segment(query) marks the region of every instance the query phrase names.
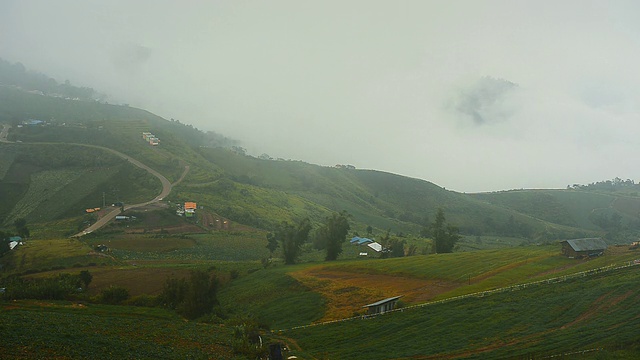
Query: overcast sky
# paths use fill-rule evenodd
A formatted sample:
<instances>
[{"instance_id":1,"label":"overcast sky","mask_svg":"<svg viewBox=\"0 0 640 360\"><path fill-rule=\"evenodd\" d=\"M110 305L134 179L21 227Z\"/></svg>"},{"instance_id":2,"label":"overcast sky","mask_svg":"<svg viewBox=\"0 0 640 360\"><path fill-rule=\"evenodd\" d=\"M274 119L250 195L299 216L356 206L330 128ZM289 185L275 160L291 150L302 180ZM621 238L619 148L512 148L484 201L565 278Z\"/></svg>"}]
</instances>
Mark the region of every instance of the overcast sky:
<instances>
[{"instance_id":1,"label":"overcast sky","mask_svg":"<svg viewBox=\"0 0 640 360\"><path fill-rule=\"evenodd\" d=\"M301 160L322 165L351 164L359 168L377 169L428 180L448 189L467 192L530 188L562 188L574 183L586 183L618 177L640 180L637 157L640 153L640 1L483 1L347 1L172 1L0 0L0 57L77 85L89 86L108 94L110 98L240 140L250 153Z\"/></svg>"}]
</instances>

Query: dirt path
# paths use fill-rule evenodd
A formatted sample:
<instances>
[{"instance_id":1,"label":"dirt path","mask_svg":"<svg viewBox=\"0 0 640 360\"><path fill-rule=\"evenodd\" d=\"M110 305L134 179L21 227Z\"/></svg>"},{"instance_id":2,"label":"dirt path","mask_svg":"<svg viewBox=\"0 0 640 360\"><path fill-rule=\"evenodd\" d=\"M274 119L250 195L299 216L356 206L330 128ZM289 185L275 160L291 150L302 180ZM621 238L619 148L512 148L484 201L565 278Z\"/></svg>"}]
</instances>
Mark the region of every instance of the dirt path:
<instances>
[{"instance_id":1,"label":"dirt path","mask_svg":"<svg viewBox=\"0 0 640 360\"><path fill-rule=\"evenodd\" d=\"M162 191L154 199L141 203L128 205L124 207L124 211L145 206L150 204L159 202L169 195L172 189L172 184L167 178L155 170L130 156L110 148L95 145L74 143L31 143L34 144L60 144L71 145L95 148L110 152L128 161L132 164L148 172L159 179L162 185ZM121 213L121 208L113 208L95 223L90 226L81 232L72 236L73 237L80 237L90 233L99 229L105 225L111 220ZM176 184L183 180L189 171L190 168L187 164L183 173L179 179L174 183Z\"/></svg>"}]
</instances>

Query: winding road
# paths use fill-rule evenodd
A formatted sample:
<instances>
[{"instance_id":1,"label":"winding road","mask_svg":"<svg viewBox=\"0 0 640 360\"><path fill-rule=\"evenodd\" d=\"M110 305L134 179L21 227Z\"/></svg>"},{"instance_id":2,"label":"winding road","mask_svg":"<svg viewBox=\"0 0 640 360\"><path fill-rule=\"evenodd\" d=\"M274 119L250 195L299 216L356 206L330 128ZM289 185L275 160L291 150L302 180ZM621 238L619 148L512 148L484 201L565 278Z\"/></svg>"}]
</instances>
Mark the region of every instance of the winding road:
<instances>
[{"instance_id":1,"label":"winding road","mask_svg":"<svg viewBox=\"0 0 640 360\"><path fill-rule=\"evenodd\" d=\"M124 211L145 206L151 204L156 203L160 201L170 194L172 187L182 181L190 169L189 165L186 165L182 175L173 185L167 178L155 170L135 159L118 151L109 148L93 145L72 143L73 145L97 148L110 152L122 158L127 160L132 164L147 171L161 181L162 185L162 191L153 199L149 201L137 204L125 205ZM113 207L111 211L104 215L96 222L81 232L72 236L73 237L80 237L97 230L104 226L122 212L119 207Z\"/></svg>"},{"instance_id":2,"label":"winding road","mask_svg":"<svg viewBox=\"0 0 640 360\"><path fill-rule=\"evenodd\" d=\"M179 179L173 184L164 176L155 170L128 155L112 149L100 146L94 145L75 143L30 143L33 144L62 144L89 147L99 149L110 152L128 161L132 164L140 168L145 170L160 180L162 185L162 191L153 199L142 203L127 205L123 208L126 210L142 207L151 204L156 203L160 201L170 194L173 186L181 182L186 176L190 169L189 165L185 165L184 171ZM72 236L73 237L80 237L97 230L104 226L122 212L119 207L114 207L97 221L86 229ZM7 140L8 133L10 126L3 123L3 128L0 134L0 142L9 143L13 143Z\"/></svg>"}]
</instances>

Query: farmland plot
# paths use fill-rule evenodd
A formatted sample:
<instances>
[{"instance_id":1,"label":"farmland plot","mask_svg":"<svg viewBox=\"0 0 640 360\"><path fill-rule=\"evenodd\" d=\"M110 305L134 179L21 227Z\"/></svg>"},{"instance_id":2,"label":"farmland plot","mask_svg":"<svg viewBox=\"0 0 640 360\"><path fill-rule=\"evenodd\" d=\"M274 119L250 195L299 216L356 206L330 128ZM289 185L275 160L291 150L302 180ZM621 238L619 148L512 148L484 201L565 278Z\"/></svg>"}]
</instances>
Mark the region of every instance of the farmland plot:
<instances>
[{"instance_id":1,"label":"farmland plot","mask_svg":"<svg viewBox=\"0 0 640 360\"><path fill-rule=\"evenodd\" d=\"M255 261L270 256L265 246L266 241L263 233L249 233L217 232L210 234L203 234L180 237L167 236L163 238L159 236L149 237L130 238L126 244L119 241L113 242L112 254L118 258L125 260L181 260L185 261L200 260L241 261Z\"/></svg>"},{"instance_id":2,"label":"farmland plot","mask_svg":"<svg viewBox=\"0 0 640 360\"><path fill-rule=\"evenodd\" d=\"M11 167L13 163L15 158L15 154L10 152L4 151L0 157L0 181L2 181L7 173Z\"/></svg>"},{"instance_id":3,"label":"farmland plot","mask_svg":"<svg viewBox=\"0 0 640 360\"><path fill-rule=\"evenodd\" d=\"M43 203L51 199L54 195L68 184L79 178L84 171L78 170L73 170L63 169L61 170L48 170L42 171L32 174L30 184L27 192L14 207L8 217L9 222L22 217L26 217Z\"/></svg>"}]
</instances>

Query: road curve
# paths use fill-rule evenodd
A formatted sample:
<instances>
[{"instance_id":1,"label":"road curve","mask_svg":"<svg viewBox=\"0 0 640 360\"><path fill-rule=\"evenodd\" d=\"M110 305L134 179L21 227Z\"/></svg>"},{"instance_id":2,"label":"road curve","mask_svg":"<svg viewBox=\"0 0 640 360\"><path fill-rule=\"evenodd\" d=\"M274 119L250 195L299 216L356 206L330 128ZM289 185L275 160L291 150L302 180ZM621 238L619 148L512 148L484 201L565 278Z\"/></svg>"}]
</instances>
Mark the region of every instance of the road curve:
<instances>
[{"instance_id":1,"label":"road curve","mask_svg":"<svg viewBox=\"0 0 640 360\"><path fill-rule=\"evenodd\" d=\"M171 182L164 176L155 170L130 156L113 149L95 145L76 143L62 143L44 142L42 143L28 143L31 144L51 144L55 145L62 144L95 148L110 152L121 158L125 159L134 165L145 170L160 180L162 185L162 190L154 199L142 203L127 205L124 208L125 211L131 209L141 207L158 202L170 194L172 187ZM121 213L120 207L114 207L96 222L84 230L71 237L80 237L99 229L105 225L116 216ZM4 123L0 136L0 142L11 143L7 138L8 133L10 126ZM184 171L180 178L173 184L177 184L182 181L190 169L189 165L185 165Z\"/></svg>"},{"instance_id":2,"label":"road curve","mask_svg":"<svg viewBox=\"0 0 640 360\"><path fill-rule=\"evenodd\" d=\"M125 205L124 211L144 206L161 201L164 198L169 195L172 189L172 184L167 178L155 170L135 159L118 151L108 148L100 146L74 143L70 145L74 145L97 148L107 151L127 160L132 164L147 171L159 179L162 184L162 191L153 199L149 201L137 204ZM121 213L121 209L119 207L115 207L93 224L78 234L73 235L73 237L80 237L90 233L99 229L105 225L116 216ZM186 175L190 168L187 164L183 173L178 181L176 181L176 184L180 182Z\"/></svg>"}]
</instances>

